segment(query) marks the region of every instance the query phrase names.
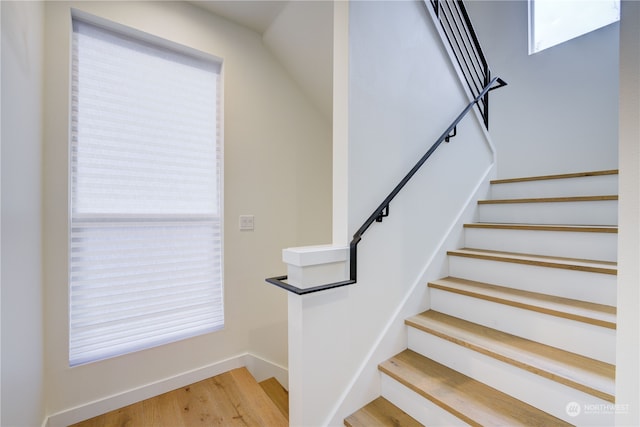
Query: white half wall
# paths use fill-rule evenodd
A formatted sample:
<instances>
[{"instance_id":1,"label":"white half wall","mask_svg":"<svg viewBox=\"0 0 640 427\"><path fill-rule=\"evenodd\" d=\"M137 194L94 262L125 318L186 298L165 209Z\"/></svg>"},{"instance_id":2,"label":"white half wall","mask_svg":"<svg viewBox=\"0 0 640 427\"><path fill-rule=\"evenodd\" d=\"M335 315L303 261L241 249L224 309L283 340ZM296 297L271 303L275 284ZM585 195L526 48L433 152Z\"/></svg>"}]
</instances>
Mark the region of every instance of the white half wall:
<instances>
[{"instance_id":1,"label":"white half wall","mask_svg":"<svg viewBox=\"0 0 640 427\"><path fill-rule=\"evenodd\" d=\"M292 392L296 387L304 391L304 402L292 410L292 425L341 425L343 417L380 394L377 363L406 347L401 311L406 303L413 308L412 313L427 308L426 277L443 275L444 257L438 255L454 225L466 212L466 207L493 170L493 150L474 112L458 126L458 136L440 148L391 204L389 217L371 226L358 247L358 284L302 297L290 294L290 306L303 321L295 325L302 337L313 337L304 349L305 363L299 367L293 360L289 370ZM337 8L335 24L334 81L348 92L348 123L334 120L335 150L339 154L334 179L346 186L334 193L334 215L341 220L334 222L334 245L343 245L431 146L467 104L466 96L423 2L349 2L348 7L348 51L339 42L344 40L346 11ZM334 108L345 108L344 97L334 97ZM348 85L343 79L346 66L342 58L346 53L348 57ZM344 146L346 132L349 145Z\"/></svg>"},{"instance_id":2,"label":"white half wall","mask_svg":"<svg viewBox=\"0 0 640 427\"><path fill-rule=\"evenodd\" d=\"M528 55L528 2L523 0L491 1L478 0L465 2L493 75L500 75L510 85L492 97L490 103L490 131L497 150L497 171L500 178L617 168L618 162L618 37L619 23L613 24L533 55Z\"/></svg>"},{"instance_id":3,"label":"white half wall","mask_svg":"<svg viewBox=\"0 0 640 427\"><path fill-rule=\"evenodd\" d=\"M185 2L115 2L107 1L61 2L46 2L45 49L44 227L45 317L46 330L47 414L59 413L113 396L121 395L168 378L178 378L188 372L208 372L204 368L247 352L276 366L287 367L287 296L285 292L265 283L263 279L285 273L280 256L282 247L331 242L331 130L327 122L264 46L261 35ZM223 330L159 347L73 368L68 367L67 272L68 129L71 8L223 58L224 116L224 279L226 324ZM245 214L255 215L255 231L239 231L238 216Z\"/></svg>"},{"instance_id":4,"label":"white half wall","mask_svg":"<svg viewBox=\"0 0 640 427\"><path fill-rule=\"evenodd\" d=\"M4 426L41 426L45 416L43 293L41 262L42 258L42 111L43 39L44 7L42 2L0 1L2 38L1 57L1 211L1 299L1 413L0 424Z\"/></svg>"}]
</instances>

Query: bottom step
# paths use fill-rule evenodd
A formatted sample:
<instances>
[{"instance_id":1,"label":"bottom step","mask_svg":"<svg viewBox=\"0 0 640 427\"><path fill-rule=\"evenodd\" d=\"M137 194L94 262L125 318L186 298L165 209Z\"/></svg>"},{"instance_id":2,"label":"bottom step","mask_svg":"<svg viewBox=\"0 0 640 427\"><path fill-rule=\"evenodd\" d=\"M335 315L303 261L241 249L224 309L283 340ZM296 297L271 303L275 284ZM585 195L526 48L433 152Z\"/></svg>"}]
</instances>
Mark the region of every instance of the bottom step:
<instances>
[{"instance_id":1,"label":"bottom step","mask_svg":"<svg viewBox=\"0 0 640 427\"><path fill-rule=\"evenodd\" d=\"M374 426L387 427L421 427L422 425L403 411L384 398L379 397L345 419L344 424L348 427L369 427Z\"/></svg>"},{"instance_id":2,"label":"bottom step","mask_svg":"<svg viewBox=\"0 0 640 427\"><path fill-rule=\"evenodd\" d=\"M289 399L288 392L278 381L275 377L272 377L267 379L260 382L259 384L268 396L273 402L287 420L289 419Z\"/></svg>"},{"instance_id":3,"label":"bottom step","mask_svg":"<svg viewBox=\"0 0 640 427\"><path fill-rule=\"evenodd\" d=\"M564 421L460 373L410 350L406 350L383 363L378 367L381 371L410 389L469 424L474 425L516 425L531 426L550 425L557 426L570 425Z\"/></svg>"}]
</instances>

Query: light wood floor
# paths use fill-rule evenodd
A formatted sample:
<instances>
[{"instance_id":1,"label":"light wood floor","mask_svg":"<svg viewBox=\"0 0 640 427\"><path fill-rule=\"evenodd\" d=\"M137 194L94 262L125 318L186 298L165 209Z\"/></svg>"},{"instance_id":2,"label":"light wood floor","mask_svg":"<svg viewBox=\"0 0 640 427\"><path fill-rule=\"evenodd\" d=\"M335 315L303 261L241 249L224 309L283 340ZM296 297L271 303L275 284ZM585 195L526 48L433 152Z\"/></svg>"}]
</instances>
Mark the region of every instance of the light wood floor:
<instances>
[{"instance_id":1,"label":"light wood floor","mask_svg":"<svg viewBox=\"0 0 640 427\"><path fill-rule=\"evenodd\" d=\"M245 368L239 368L167 393L125 407L76 424L70 427L158 427L243 426L288 427L288 397L284 388L274 379L267 380L259 385ZM270 398L266 391L275 398Z\"/></svg>"}]
</instances>

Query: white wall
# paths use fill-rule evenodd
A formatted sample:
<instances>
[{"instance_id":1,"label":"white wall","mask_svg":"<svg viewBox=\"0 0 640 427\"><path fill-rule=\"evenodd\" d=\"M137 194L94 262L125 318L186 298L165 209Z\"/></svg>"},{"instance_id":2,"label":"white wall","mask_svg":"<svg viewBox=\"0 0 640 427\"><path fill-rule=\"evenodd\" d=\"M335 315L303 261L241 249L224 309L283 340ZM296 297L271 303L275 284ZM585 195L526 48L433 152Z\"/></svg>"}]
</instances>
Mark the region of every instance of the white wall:
<instances>
[{"instance_id":1,"label":"white wall","mask_svg":"<svg viewBox=\"0 0 640 427\"><path fill-rule=\"evenodd\" d=\"M504 78L510 86L492 94L490 105L490 127L492 137L498 152L498 177L503 178L532 175L617 168L618 160L617 142L618 136L618 23L614 24L531 56L527 55L527 1L470 1L465 3L493 73Z\"/></svg>"},{"instance_id":2,"label":"white wall","mask_svg":"<svg viewBox=\"0 0 640 427\"><path fill-rule=\"evenodd\" d=\"M640 341L640 293L638 287L640 279L640 191L640 82L638 78L640 72L640 3L633 1L622 1L620 35L620 171L619 230L618 247L619 259L617 316L616 403L628 406L628 410L617 415L616 426L640 426L640 385L639 355Z\"/></svg>"},{"instance_id":3,"label":"white wall","mask_svg":"<svg viewBox=\"0 0 640 427\"><path fill-rule=\"evenodd\" d=\"M45 217L46 353L48 412L53 413L187 372L248 352L280 366L287 367L287 312L285 292L266 284L264 278L283 273L280 248L329 241L331 233L331 128L264 47L260 35L188 4L176 2L99 2L46 2L45 107ZM223 58L224 64L225 203L225 300L226 328L221 331L153 349L70 369L67 360L67 146L68 142L70 11L72 7ZM254 232L239 232L237 219L240 214L255 214L256 228ZM298 181L313 184L313 193L299 185Z\"/></svg>"},{"instance_id":4,"label":"white wall","mask_svg":"<svg viewBox=\"0 0 640 427\"><path fill-rule=\"evenodd\" d=\"M1 403L2 411L0 423L4 426L40 426L44 420L43 319L43 294L41 265L42 239L41 214L42 182L41 164L42 154L42 102L43 4L34 2L16 2L2 1L0 5L2 14L1 102L2 106L1 188L2 270L1 280L2 286L2 332Z\"/></svg>"},{"instance_id":5,"label":"white wall","mask_svg":"<svg viewBox=\"0 0 640 427\"><path fill-rule=\"evenodd\" d=\"M425 279L443 275L443 258L436 255L444 247L446 238L478 187L492 170L493 153L475 113L471 113L458 127L458 136L438 150L390 206L390 216L381 223L374 223L364 236L358 248L358 283L344 288L303 297L305 331L327 345L316 344L313 371L306 376L305 395L316 393L316 400L309 400L305 420L318 424L340 425L345 415L379 394L377 364L405 346L402 310L405 304L412 306L412 314L427 307ZM356 230L435 141L468 102L427 11L421 2L350 2L348 14L349 35L348 52L349 56L348 163L334 172L334 179L342 179L337 185L347 186L348 191L334 192L340 203L335 203L334 218L347 217L348 236L344 236L342 220L334 225L334 245L349 241ZM341 108L345 100L338 99ZM339 56L343 49L335 49Z\"/></svg>"},{"instance_id":6,"label":"white wall","mask_svg":"<svg viewBox=\"0 0 640 427\"><path fill-rule=\"evenodd\" d=\"M288 1L263 35L263 41L267 47L283 65L302 89L319 109L328 122L332 120L332 77L333 63L332 59L333 33L333 1Z\"/></svg>"}]
</instances>

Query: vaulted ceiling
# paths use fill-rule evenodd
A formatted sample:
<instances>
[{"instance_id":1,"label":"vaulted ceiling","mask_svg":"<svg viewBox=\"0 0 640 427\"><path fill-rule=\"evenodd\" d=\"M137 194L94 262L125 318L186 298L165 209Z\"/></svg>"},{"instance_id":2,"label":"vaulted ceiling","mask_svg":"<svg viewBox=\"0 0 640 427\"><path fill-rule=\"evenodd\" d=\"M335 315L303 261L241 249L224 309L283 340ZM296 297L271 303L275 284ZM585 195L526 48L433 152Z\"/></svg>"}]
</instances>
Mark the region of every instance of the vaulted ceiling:
<instances>
[{"instance_id":1,"label":"vaulted ceiling","mask_svg":"<svg viewBox=\"0 0 640 427\"><path fill-rule=\"evenodd\" d=\"M265 45L283 66L325 118L330 122L332 117L332 94L333 82L332 75L333 53L333 2L329 0L318 1L300 0L286 1L276 0L194 0L190 2L229 20L244 26L260 34Z\"/></svg>"},{"instance_id":2,"label":"vaulted ceiling","mask_svg":"<svg viewBox=\"0 0 640 427\"><path fill-rule=\"evenodd\" d=\"M261 34L265 32L289 1L281 0L194 0L189 1L216 14L234 22L247 27Z\"/></svg>"}]
</instances>

